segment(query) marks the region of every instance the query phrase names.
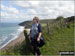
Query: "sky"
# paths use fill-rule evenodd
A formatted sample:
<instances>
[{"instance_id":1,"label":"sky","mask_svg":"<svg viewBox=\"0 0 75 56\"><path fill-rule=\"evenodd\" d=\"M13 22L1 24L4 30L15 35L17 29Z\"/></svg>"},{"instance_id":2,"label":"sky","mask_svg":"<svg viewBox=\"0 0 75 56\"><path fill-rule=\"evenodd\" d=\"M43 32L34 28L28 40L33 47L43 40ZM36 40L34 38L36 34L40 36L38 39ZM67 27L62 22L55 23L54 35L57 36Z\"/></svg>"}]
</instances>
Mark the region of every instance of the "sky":
<instances>
[{"instance_id":1,"label":"sky","mask_svg":"<svg viewBox=\"0 0 75 56\"><path fill-rule=\"evenodd\" d=\"M65 0L66 1L62 0L63 1L55 0L51 1L53 0L49 1L51 0L41 0L43 1L35 0L37 1L31 0L30 1L24 0L0 0L0 8L1 6L0 10L0 14L1 18L0 17L0 22L21 22L29 20L32 20L35 16L39 18L40 19L54 19L59 16L67 17L74 16L74 0L67 0L69 1Z\"/></svg>"}]
</instances>

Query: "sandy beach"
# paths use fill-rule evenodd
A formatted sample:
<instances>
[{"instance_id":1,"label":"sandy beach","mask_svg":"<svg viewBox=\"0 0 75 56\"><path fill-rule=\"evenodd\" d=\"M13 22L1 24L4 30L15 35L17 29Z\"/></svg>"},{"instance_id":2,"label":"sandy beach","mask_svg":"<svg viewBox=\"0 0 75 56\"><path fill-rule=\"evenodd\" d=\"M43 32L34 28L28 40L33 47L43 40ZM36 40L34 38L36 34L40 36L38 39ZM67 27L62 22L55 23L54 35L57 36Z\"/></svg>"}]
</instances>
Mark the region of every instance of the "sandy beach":
<instances>
[{"instance_id":1,"label":"sandy beach","mask_svg":"<svg viewBox=\"0 0 75 56\"><path fill-rule=\"evenodd\" d=\"M19 36L19 37L9 43L4 47L0 50L4 50L8 48L8 47L15 46L17 44L18 44L22 43L25 39L24 32L22 32ZM25 29L27 30L27 34L29 34L30 29Z\"/></svg>"}]
</instances>

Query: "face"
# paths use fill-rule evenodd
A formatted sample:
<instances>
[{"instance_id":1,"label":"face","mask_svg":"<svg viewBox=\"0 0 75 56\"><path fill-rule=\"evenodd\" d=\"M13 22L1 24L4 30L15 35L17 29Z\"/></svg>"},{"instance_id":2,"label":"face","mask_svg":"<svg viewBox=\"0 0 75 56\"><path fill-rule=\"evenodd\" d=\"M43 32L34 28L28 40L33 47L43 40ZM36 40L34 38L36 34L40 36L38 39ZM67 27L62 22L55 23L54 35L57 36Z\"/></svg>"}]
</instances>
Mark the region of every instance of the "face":
<instances>
[{"instance_id":1,"label":"face","mask_svg":"<svg viewBox=\"0 0 75 56\"><path fill-rule=\"evenodd\" d=\"M38 21L35 19L33 19L33 23L36 23Z\"/></svg>"}]
</instances>

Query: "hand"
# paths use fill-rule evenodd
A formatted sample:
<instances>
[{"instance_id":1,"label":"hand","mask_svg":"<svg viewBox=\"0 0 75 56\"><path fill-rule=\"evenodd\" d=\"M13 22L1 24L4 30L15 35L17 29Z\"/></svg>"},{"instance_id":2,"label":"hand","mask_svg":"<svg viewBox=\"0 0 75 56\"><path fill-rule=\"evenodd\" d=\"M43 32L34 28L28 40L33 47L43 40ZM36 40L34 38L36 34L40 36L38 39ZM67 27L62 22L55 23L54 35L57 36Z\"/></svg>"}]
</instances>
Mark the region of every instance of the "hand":
<instances>
[{"instance_id":1,"label":"hand","mask_svg":"<svg viewBox=\"0 0 75 56\"><path fill-rule=\"evenodd\" d=\"M38 43L40 40L39 36L37 39Z\"/></svg>"}]
</instances>

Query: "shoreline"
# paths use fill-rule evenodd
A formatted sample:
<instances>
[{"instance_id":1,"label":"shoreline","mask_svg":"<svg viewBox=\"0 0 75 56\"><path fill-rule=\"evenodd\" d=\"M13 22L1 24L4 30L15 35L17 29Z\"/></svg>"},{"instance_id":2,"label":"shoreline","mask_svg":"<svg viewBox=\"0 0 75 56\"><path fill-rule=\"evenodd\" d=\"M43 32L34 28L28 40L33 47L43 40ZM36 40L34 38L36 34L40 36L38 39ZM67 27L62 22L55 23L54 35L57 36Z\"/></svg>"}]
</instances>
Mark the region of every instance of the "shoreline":
<instances>
[{"instance_id":1,"label":"shoreline","mask_svg":"<svg viewBox=\"0 0 75 56\"><path fill-rule=\"evenodd\" d=\"M7 45L0 49L0 50L4 50L10 48L8 47L13 47L17 44L21 44L25 39L24 32L23 30L18 37L7 44ZM30 29L24 29L28 32L26 33L29 34L30 33Z\"/></svg>"},{"instance_id":2,"label":"shoreline","mask_svg":"<svg viewBox=\"0 0 75 56\"><path fill-rule=\"evenodd\" d=\"M8 43L7 45L0 49L0 50L4 50L7 49L12 46L12 47L19 43L19 44L23 42L22 41L26 40L25 39L24 32L21 32L19 36L15 39Z\"/></svg>"}]
</instances>

